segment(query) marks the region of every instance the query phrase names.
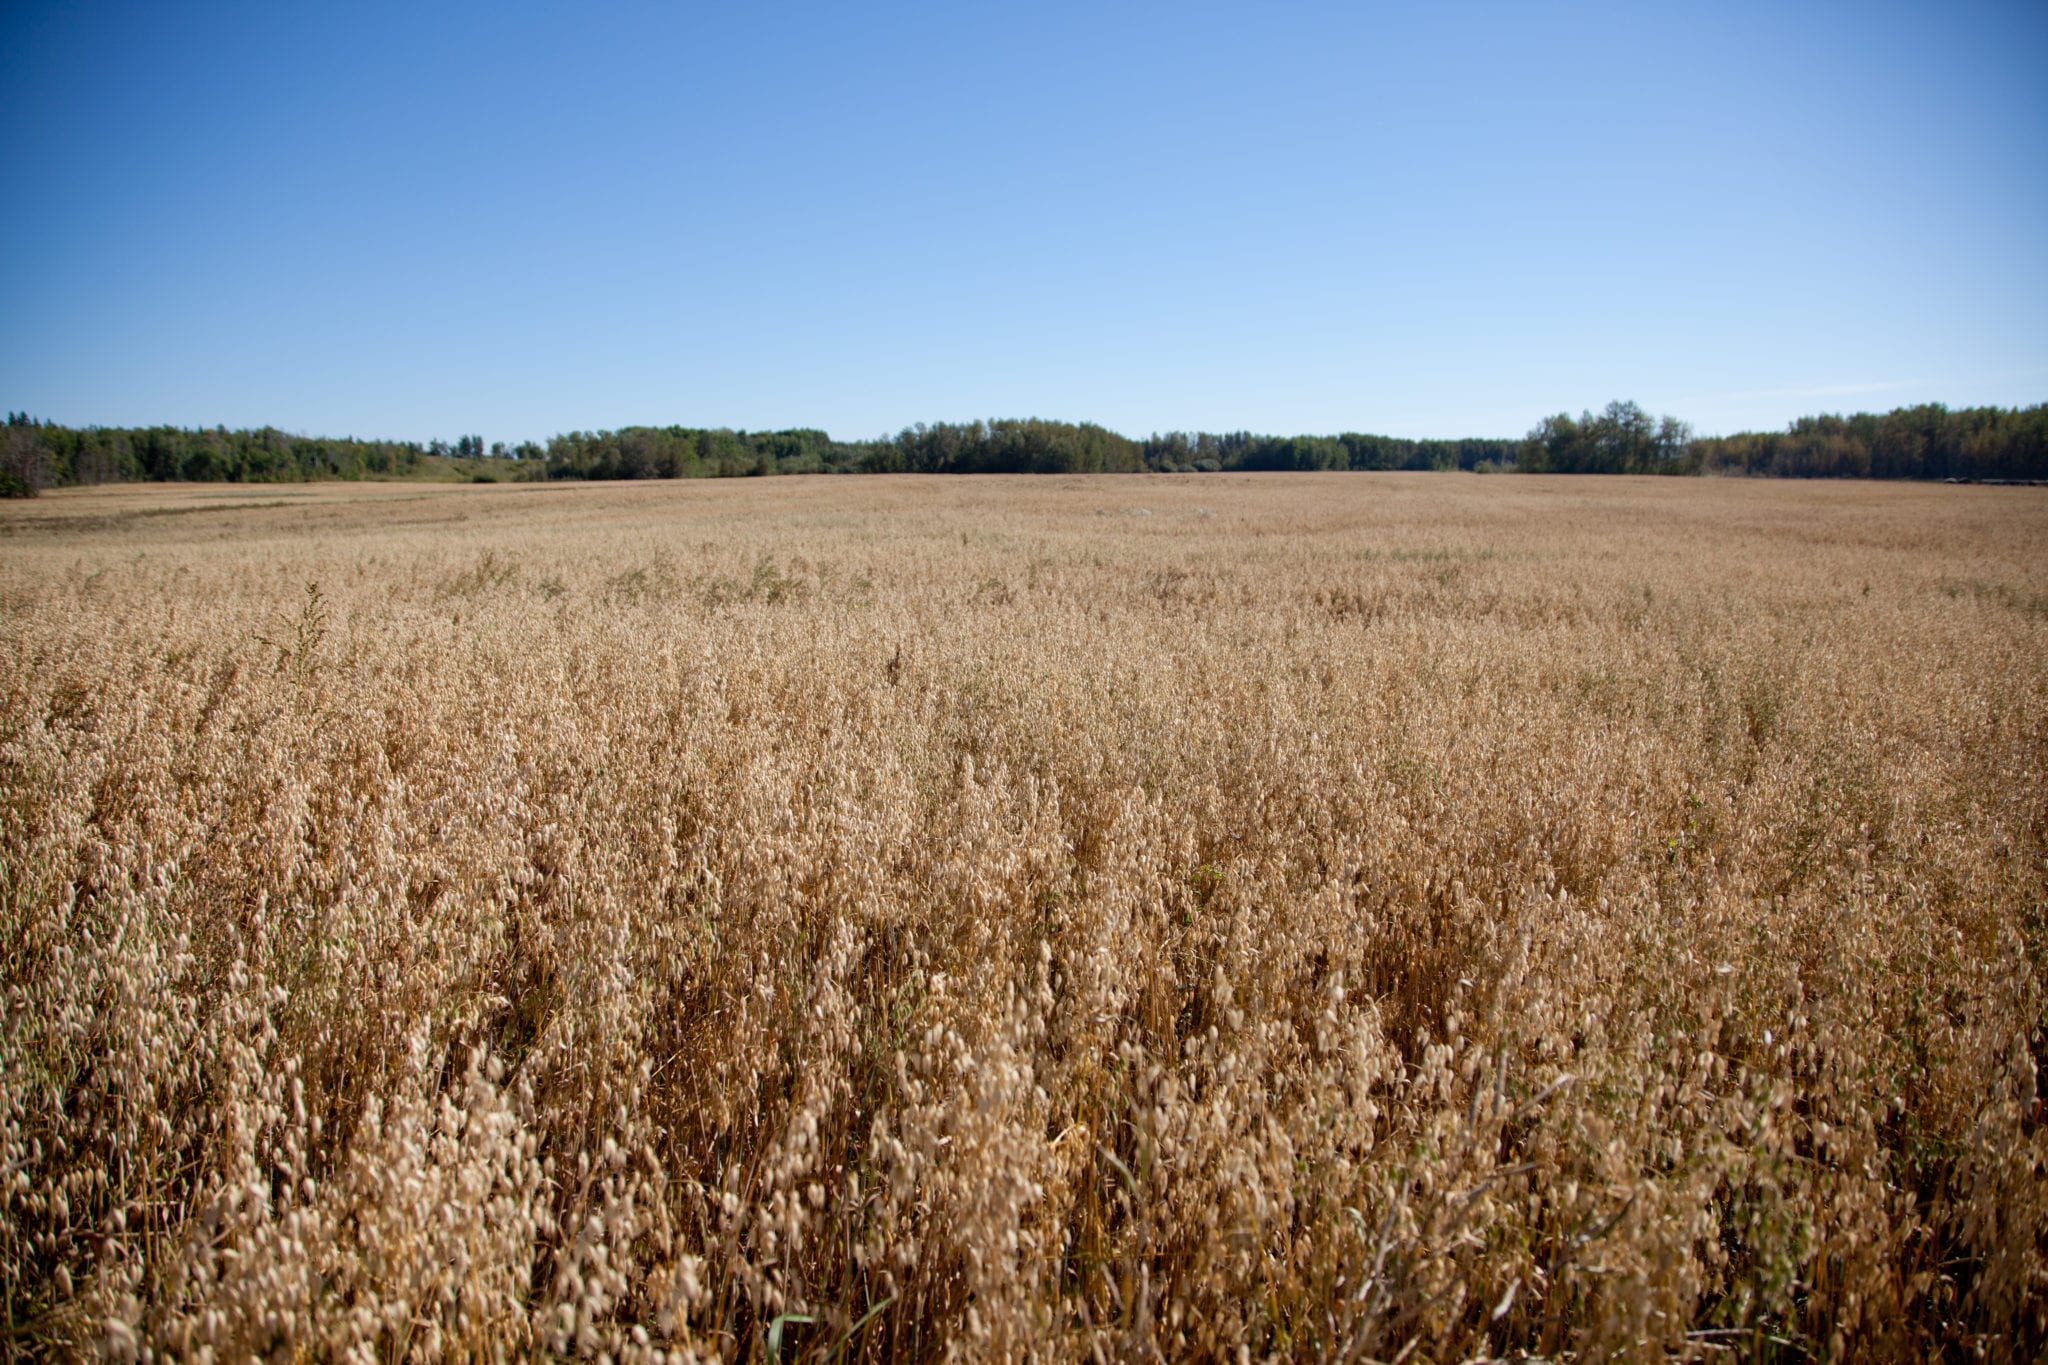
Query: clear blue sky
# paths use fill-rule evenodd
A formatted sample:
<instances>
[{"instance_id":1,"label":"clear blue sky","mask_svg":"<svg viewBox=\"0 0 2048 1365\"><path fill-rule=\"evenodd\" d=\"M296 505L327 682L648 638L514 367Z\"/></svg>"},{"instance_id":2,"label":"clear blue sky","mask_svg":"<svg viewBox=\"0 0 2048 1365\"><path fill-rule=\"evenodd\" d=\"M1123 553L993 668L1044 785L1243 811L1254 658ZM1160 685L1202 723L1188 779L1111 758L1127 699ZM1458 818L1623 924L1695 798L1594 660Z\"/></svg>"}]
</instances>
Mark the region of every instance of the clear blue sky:
<instances>
[{"instance_id":1,"label":"clear blue sky","mask_svg":"<svg viewBox=\"0 0 2048 1365\"><path fill-rule=\"evenodd\" d=\"M864 438L920 420L1029 415L1098 421L1134 436L1169 429L1518 435L1545 414L1629 398L1710 432L1778 426L1804 412L2048 401L2048 4L996 5L10 4L0 11L1 405L70 424L264 425L315 434L508 439L635 423L821 428Z\"/></svg>"}]
</instances>

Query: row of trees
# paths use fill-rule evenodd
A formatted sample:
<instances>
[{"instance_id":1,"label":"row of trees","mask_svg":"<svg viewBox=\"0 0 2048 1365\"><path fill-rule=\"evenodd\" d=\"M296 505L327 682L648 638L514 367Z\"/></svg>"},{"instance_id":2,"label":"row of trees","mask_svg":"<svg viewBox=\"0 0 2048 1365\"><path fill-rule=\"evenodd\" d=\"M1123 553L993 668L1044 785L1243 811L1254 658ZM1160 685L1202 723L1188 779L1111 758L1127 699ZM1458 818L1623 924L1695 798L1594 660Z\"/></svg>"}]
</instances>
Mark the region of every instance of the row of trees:
<instances>
[{"instance_id":1,"label":"row of trees","mask_svg":"<svg viewBox=\"0 0 2048 1365\"><path fill-rule=\"evenodd\" d=\"M417 443L295 436L272 428L249 429L117 428L69 428L35 421L23 413L10 413L7 428L8 451L21 447L22 457L8 456L8 468L27 461L26 453L32 446L41 477L29 487L132 481L206 481L271 482L400 475L414 471L430 451Z\"/></svg>"},{"instance_id":2,"label":"row of trees","mask_svg":"<svg viewBox=\"0 0 2048 1365\"><path fill-rule=\"evenodd\" d=\"M634 426L612 431L572 432L556 436L543 447L531 448L531 456L540 460L548 478L633 479L846 472L864 468L863 458L874 443L842 443L815 429L752 432L721 429ZM525 455L529 448L521 446L516 453Z\"/></svg>"},{"instance_id":3,"label":"row of trees","mask_svg":"<svg viewBox=\"0 0 2048 1365\"><path fill-rule=\"evenodd\" d=\"M1597 415L1585 411L1576 421L1564 412L1544 419L1531 431L1519 450L1518 468L1528 472L1635 474L1697 473L1692 432L1688 424L1668 415L1656 420L1634 402L1615 401Z\"/></svg>"},{"instance_id":4,"label":"row of trees","mask_svg":"<svg viewBox=\"0 0 2048 1365\"><path fill-rule=\"evenodd\" d=\"M1137 441L1095 424L1019 419L914 425L894 435L866 442L839 442L814 429L767 432L636 427L555 437L542 452L548 475L557 478L635 478L807 472L1030 473L1085 473L1157 471L1470 469L1514 464L1522 443L1511 439L1416 440L1351 433L1327 437L1272 437L1247 433L1168 432Z\"/></svg>"},{"instance_id":5,"label":"row of trees","mask_svg":"<svg viewBox=\"0 0 2048 1365\"><path fill-rule=\"evenodd\" d=\"M916 425L890 436L863 442L839 442L814 429L767 432L638 427L557 436L541 452L549 478L649 478L709 475L840 472L995 473L1085 473L1157 471L1470 469L1514 464L1522 443L1511 439L1415 440L1351 433L1327 437L1272 437L1247 433L1171 432L1136 441L1096 424L1018 419Z\"/></svg>"},{"instance_id":6,"label":"row of trees","mask_svg":"<svg viewBox=\"0 0 2048 1365\"><path fill-rule=\"evenodd\" d=\"M1508 439L1422 440L1356 433L1327 436L1260 436L1241 431L1225 434L1178 432L1155 434L1140 446L1143 469L1174 471L1254 470L1259 471L1326 470L1469 470L1513 465L1520 442Z\"/></svg>"},{"instance_id":7,"label":"row of trees","mask_svg":"<svg viewBox=\"0 0 2048 1365\"><path fill-rule=\"evenodd\" d=\"M0 495L31 493L44 486L134 480L283 481L406 475L436 456L507 460L526 478L641 479L812 473L1081 473L1153 471L1518 469L1525 472L1661 474L1727 473L1789 477L2048 479L2048 406L1958 409L1929 404L1876 415L1804 417L1782 432L1699 438L1675 417L1654 418L1633 402L1616 401L1600 412L1546 417L1522 439L1418 440L1354 433L1331 436L1280 436L1175 431L1136 441L1098 425L1035 419L919 424L874 440L845 442L813 428L772 431L636 426L611 431L571 432L510 447L465 434L452 445L302 437L273 429L63 428L11 413L0 444Z\"/></svg>"},{"instance_id":8,"label":"row of trees","mask_svg":"<svg viewBox=\"0 0 2048 1365\"><path fill-rule=\"evenodd\" d=\"M2048 404L2014 409L1986 407L1951 410L1931 403L1882 413L1800 418L1784 432L1748 433L1693 442L1692 457L1703 471L1786 477L2011 480L2048 480Z\"/></svg>"},{"instance_id":9,"label":"row of trees","mask_svg":"<svg viewBox=\"0 0 2048 1365\"><path fill-rule=\"evenodd\" d=\"M1147 468L1143 445L1098 425L1030 419L981 422L919 424L869 446L860 467L877 472L963 473L1081 473L1140 472Z\"/></svg>"},{"instance_id":10,"label":"row of trees","mask_svg":"<svg viewBox=\"0 0 2048 1365\"><path fill-rule=\"evenodd\" d=\"M2048 404L2017 408L1982 407L1951 410L1938 403L1902 408L1883 414L1826 415L1797 419L1785 431L1696 438L1686 424L1668 416L1654 420L1634 403L1616 402L1596 416L1585 412L1576 421L1563 413L1537 424L1523 444L1518 467L1529 472L1727 474L1807 478L1945 479L2030 481L2048 479Z\"/></svg>"}]
</instances>

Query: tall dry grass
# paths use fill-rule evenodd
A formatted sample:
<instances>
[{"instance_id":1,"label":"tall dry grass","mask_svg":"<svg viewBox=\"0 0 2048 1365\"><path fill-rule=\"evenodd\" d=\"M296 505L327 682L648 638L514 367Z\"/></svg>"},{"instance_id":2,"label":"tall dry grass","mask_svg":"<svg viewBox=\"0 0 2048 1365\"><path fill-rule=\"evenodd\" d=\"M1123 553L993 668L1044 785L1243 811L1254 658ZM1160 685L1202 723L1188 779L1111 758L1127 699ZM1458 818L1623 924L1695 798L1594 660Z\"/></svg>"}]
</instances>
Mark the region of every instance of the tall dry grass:
<instances>
[{"instance_id":1,"label":"tall dry grass","mask_svg":"<svg viewBox=\"0 0 2048 1365\"><path fill-rule=\"evenodd\" d=\"M1385 476L786 482L648 487L59 493L0 521L0 1297L7 1350L143 1358L1059 1359L2032 1358L2048 1347L2048 1034L2048 498L2035 490Z\"/></svg>"}]
</instances>

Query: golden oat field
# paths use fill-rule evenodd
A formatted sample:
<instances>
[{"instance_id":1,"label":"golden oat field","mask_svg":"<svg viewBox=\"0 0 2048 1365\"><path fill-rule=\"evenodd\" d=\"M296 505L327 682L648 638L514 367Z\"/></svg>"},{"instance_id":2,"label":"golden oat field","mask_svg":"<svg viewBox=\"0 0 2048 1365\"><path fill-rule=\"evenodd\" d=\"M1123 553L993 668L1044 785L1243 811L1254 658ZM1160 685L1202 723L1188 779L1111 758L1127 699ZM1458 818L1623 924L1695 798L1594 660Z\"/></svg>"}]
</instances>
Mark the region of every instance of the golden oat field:
<instances>
[{"instance_id":1,"label":"golden oat field","mask_svg":"<svg viewBox=\"0 0 2048 1365\"><path fill-rule=\"evenodd\" d=\"M2048 1348L2048 489L1305 473L1279 476L784 479L625 485L155 487L68 491L0 509L0 1328L6 1354L169 1360L1379 1360L2033 1360Z\"/></svg>"}]
</instances>

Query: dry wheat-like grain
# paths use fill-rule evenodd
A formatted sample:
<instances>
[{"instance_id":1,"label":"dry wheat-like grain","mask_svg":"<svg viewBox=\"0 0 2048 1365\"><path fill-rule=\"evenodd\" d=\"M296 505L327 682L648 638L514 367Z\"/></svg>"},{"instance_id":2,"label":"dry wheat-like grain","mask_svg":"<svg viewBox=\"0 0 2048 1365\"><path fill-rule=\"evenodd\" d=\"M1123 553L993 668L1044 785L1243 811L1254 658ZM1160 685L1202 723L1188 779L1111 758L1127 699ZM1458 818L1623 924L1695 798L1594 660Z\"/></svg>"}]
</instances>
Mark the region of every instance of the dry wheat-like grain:
<instances>
[{"instance_id":1,"label":"dry wheat-like grain","mask_svg":"<svg viewBox=\"0 0 2048 1365\"><path fill-rule=\"evenodd\" d=\"M2048 497L2033 489L1307 475L1182 478L794 480L614 487L118 489L61 492L0 519L0 1349L172 1358L1048 1359L2033 1358L2048 1347L2048 984Z\"/></svg>"}]
</instances>

